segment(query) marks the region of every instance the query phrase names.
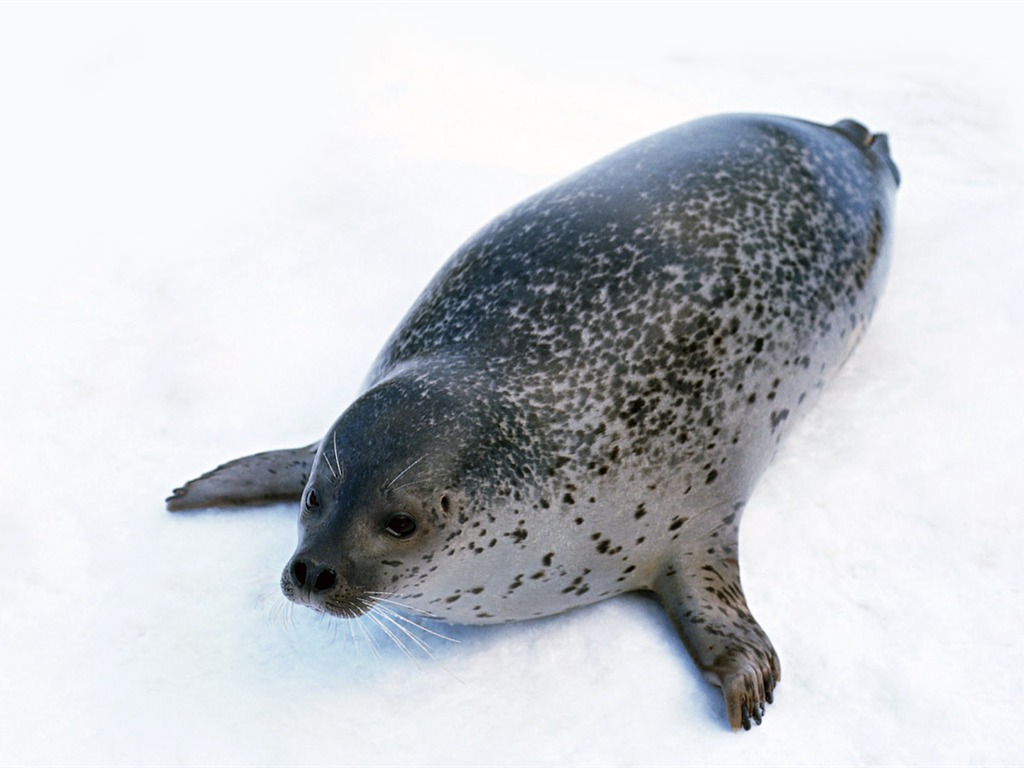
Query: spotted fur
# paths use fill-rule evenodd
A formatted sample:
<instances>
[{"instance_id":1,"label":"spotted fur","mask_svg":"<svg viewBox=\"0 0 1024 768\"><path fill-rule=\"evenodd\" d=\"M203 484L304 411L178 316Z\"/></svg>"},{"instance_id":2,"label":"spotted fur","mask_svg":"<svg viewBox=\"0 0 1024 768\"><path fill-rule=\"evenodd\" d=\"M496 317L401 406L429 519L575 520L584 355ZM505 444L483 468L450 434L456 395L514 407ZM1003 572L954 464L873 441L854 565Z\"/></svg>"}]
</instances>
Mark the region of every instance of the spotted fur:
<instances>
[{"instance_id":1,"label":"spotted fur","mask_svg":"<svg viewBox=\"0 0 1024 768\"><path fill-rule=\"evenodd\" d=\"M656 592L705 677L722 688L732 727L758 722L781 674L777 655L746 605L739 579L737 532L744 505L780 441L853 349L875 307L888 266L892 200L899 179L885 140L850 120L828 127L786 118L738 114L695 121L638 142L533 197L492 222L457 251L412 308L374 364L363 395L332 426L309 468L308 449L281 452L283 467L303 457L310 478L292 478L294 498L306 487L299 546L281 581L291 599L342 616L360 615L380 595L454 623L494 623L549 615L635 589ZM181 509L203 490L197 480L169 500ZM227 501L258 501L254 493L240 491ZM261 486L243 466L237 478Z\"/></svg>"}]
</instances>

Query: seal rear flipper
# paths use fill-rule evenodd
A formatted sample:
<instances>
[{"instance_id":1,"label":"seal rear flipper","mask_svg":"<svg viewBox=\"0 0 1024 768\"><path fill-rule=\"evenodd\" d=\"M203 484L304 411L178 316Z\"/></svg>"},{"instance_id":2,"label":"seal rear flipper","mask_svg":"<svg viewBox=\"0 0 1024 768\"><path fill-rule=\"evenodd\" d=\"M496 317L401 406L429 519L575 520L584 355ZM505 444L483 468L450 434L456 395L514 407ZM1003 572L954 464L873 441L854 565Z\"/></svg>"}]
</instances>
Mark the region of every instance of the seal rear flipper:
<instances>
[{"instance_id":1,"label":"seal rear flipper","mask_svg":"<svg viewBox=\"0 0 1024 768\"><path fill-rule=\"evenodd\" d=\"M166 500L168 511L177 511L212 507L266 504L299 500L305 486L319 443L315 443L305 447L264 452L230 461L174 490Z\"/></svg>"},{"instance_id":2,"label":"seal rear flipper","mask_svg":"<svg viewBox=\"0 0 1024 768\"><path fill-rule=\"evenodd\" d=\"M831 129L843 134L856 145L869 151L881 160L889 169L898 187L901 181L901 175L891 156L887 135L883 133L873 134L862 124L852 119L844 119L832 125Z\"/></svg>"},{"instance_id":3,"label":"seal rear flipper","mask_svg":"<svg viewBox=\"0 0 1024 768\"><path fill-rule=\"evenodd\" d=\"M749 611L740 585L738 561L733 558L671 565L658 580L655 591L671 618L686 646L707 681L721 688L730 728L750 730L751 721L760 725L766 705L772 703L774 687L781 678L781 666L770 640Z\"/></svg>"}]
</instances>

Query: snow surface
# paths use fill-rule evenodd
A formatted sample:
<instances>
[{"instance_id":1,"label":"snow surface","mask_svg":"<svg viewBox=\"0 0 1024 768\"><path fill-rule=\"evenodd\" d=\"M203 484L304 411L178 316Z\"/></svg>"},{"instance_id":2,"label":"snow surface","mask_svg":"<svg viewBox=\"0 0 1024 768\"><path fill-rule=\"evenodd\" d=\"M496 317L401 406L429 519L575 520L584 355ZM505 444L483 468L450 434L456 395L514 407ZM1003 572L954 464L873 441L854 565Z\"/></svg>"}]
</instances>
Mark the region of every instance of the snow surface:
<instances>
[{"instance_id":1,"label":"snow surface","mask_svg":"<svg viewBox=\"0 0 1024 768\"><path fill-rule=\"evenodd\" d=\"M0 763L15 765L863 765L1019 765L1024 759L1019 697L1024 684L1021 483L1024 449L1024 287L1019 26L1013 6L864 5L469 6L251 5L3 5L0 9L0 360ZM747 734L728 731L719 692L704 684L661 611L648 598L624 597L551 619L495 628L451 628L459 645L431 637L432 658L382 646L377 656L359 630L286 605L276 580L295 543L294 509L170 515L162 504L172 487L228 458L318 438L355 394L374 354L432 274L463 239L519 199L629 141L694 117L725 111L768 111L828 122L849 116L888 133L902 174L894 265L885 299L861 348L783 450L748 507L742 533L744 579L750 603L781 655L785 675L763 726Z\"/></svg>"}]
</instances>

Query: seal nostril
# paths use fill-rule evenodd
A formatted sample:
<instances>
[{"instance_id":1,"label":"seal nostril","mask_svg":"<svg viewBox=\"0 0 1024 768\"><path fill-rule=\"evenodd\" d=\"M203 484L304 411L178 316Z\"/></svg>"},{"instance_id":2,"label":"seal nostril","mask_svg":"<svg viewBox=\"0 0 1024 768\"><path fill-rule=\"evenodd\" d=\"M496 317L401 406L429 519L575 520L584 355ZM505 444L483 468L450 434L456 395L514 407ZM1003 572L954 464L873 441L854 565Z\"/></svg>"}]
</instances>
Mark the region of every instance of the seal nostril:
<instances>
[{"instance_id":1,"label":"seal nostril","mask_svg":"<svg viewBox=\"0 0 1024 768\"><path fill-rule=\"evenodd\" d=\"M291 571L296 582L300 587L305 586L307 571L307 565L302 561L295 561L292 565Z\"/></svg>"},{"instance_id":2,"label":"seal nostril","mask_svg":"<svg viewBox=\"0 0 1024 768\"><path fill-rule=\"evenodd\" d=\"M321 592L331 589L337 584L338 580L336 572L329 568L320 566L315 563L309 563L303 560L294 560L290 567L290 571L294 582L298 587L310 590L314 592Z\"/></svg>"},{"instance_id":3,"label":"seal nostril","mask_svg":"<svg viewBox=\"0 0 1024 768\"><path fill-rule=\"evenodd\" d=\"M324 591L333 587L337 581L337 577L334 571L330 569L323 569L315 578L313 586L316 591Z\"/></svg>"}]
</instances>

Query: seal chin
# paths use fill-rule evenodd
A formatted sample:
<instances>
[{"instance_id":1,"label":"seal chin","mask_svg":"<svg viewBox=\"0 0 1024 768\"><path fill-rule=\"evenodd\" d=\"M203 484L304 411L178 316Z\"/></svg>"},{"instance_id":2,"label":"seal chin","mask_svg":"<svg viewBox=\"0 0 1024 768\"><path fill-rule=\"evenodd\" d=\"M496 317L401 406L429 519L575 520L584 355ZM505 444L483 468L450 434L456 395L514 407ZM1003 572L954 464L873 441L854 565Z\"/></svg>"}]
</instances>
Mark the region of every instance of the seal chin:
<instances>
[{"instance_id":1,"label":"seal chin","mask_svg":"<svg viewBox=\"0 0 1024 768\"><path fill-rule=\"evenodd\" d=\"M368 612L373 606L375 600L354 590L342 580L334 569L296 556L284 569L281 579L281 588L283 593L289 600L321 612L344 618L355 618Z\"/></svg>"}]
</instances>

